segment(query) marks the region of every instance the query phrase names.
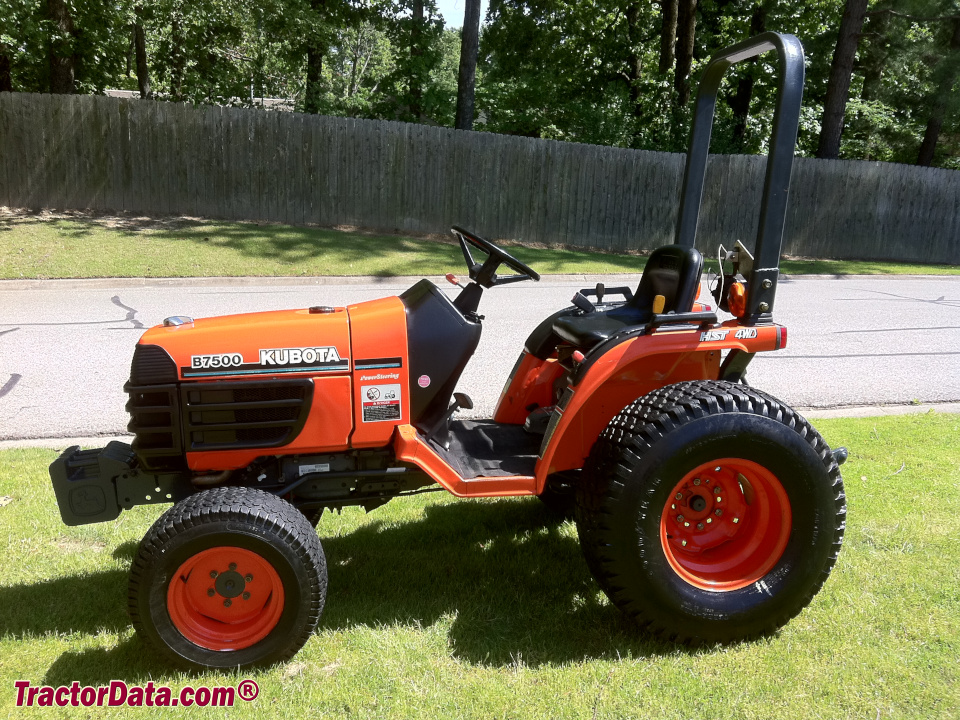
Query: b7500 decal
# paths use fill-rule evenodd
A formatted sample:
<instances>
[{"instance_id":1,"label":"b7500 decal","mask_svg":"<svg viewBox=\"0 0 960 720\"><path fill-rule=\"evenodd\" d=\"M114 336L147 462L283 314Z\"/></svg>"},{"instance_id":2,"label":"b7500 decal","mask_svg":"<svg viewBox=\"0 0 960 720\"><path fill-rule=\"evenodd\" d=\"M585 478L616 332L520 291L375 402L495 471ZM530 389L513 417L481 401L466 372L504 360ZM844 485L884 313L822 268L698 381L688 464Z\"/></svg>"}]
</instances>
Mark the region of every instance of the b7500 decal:
<instances>
[{"instance_id":1,"label":"b7500 decal","mask_svg":"<svg viewBox=\"0 0 960 720\"><path fill-rule=\"evenodd\" d=\"M191 369L226 368L243 365L243 356L239 353L225 353L222 354L195 355L191 357Z\"/></svg>"}]
</instances>

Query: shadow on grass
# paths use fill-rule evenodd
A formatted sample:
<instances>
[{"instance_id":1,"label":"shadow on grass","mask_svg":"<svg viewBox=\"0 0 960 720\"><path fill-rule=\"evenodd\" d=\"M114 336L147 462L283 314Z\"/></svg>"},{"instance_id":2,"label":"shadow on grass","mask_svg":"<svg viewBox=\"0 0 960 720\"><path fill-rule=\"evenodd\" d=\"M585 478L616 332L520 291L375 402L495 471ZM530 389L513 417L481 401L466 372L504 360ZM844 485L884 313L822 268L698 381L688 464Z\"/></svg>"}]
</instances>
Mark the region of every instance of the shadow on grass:
<instances>
[{"instance_id":1,"label":"shadow on grass","mask_svg":"<svg viewBox=\"0 0 960 720\"><path fill-rule=\"evenodd\" d=\"M18 637L51 633L67 634L77 632L93 635L101 631L116 632L129 627L130 622L126 613L127 595L127 572L119 569L85 575L63 577L33 584L0 587L0 608L4 608L0 620L0 634Z\"/></svg>"},{"instance_id":2,"label":"shadow on grass","mask_svg":"<svg viewBox=\"0 0 960 720\"><path fill-rule=\"evenodd\" d=\"M534 499L497 501L467 501L427 507L424 520L391 525L373 521L342 537L321 538L329 568L328 597L320 629L346 632L359 627L419 628L452 621L447 640L453 656L476 665L498 667L521 664L532 667L601 658L646 657L689 652L678 646L649 638L606 601L585 565L574 531ZM126 609L127 572L116 570L84 576L75 576L24 586L0 588L0 606L8 609L0 623L0 633L17 636L69 633L125 632L131 628ZM76 681L96 686L117 679L136 681L174 672L135 635L113 647L63 652L48 670L44 682L55 686ZM136 550L136 542L119 545L113 556L127 558Z\"/></svg>"},{"instance_id":3,"label":"shadow on grass","mask_svg":"<svg viewBox=\"0 0 960 720\"><path fill-rule=\"evenodd\" d=\"M106 226L134 240L139 236L175 243L189 242L204 248L216 247L251 260L267 260L280 265L295 268L306 265L314 271L326 265L332 266L333 272L323 274L349 274L350 263L369 265L372 259L376 268L369 273L378 277L417 276L439 272L462 271L464 262L459 247L451 237L446 241L378 234L371 234L310 227L299 227L271 224L187 220L182 218L155 219L124 217L105 219L77 215L51 219L33 216L4 219L0 224L5 231L21 225L49 222L55 225L60 236L77 239L102 232ZM575 272L580 263L600 261L614 268L612 272L636 273L642 269L645 259L637 256L588 252L576 250L511 246L510 252L542 273Z\"/></svg>"},{"instance_id":4,"label":"shadow on grass","mask_svg":"<svg viewBox=\"0 0 960 720\"><path fill-rule=\"evenodd\" d=\"M649 639L605 600L587 568L574 532L536 501L465 501L427 508L425 520L387 527L375 521L343 537L322 539L329 566L329 594L321 625L326 629L347 630L356 626L426 626L453 615L448 642L455 656L475 664L501 666L522 662L529 666L602 657L646 656L677 652L677 647Z\"/></svg>"}]
</instances>

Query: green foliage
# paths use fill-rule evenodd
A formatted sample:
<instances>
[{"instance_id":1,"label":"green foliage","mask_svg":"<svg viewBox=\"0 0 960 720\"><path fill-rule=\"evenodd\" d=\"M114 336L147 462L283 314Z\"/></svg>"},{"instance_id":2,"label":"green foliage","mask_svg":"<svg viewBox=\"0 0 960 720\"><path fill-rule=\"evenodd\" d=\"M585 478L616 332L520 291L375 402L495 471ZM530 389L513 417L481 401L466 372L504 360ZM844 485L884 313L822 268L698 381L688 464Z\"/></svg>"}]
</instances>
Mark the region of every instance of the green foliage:
<instances>
[{"instance_id":1,"label":"green foliage","mask_svg":"<svg viewBox=\"0 0 960 720\"><path fill-rule=\"evenodd\" d=\"M139 20L144 29L151 87L156 98L220 104L259 105L262 98L277 98L284 107L335 115L394 119L452 126L455 110L460 31L446 30L434 0L422 0L423 19L414 20L414 0L118 0L63 0L73 27L61 33L48 16L47 2L0 0L0 71L8 61L14 91L50 91L49 48L72 54L77 92L102 92L106 87L137 89L132 25ZM685 148L692 102L679 108L673 67L660 72L661 4L630 0L491 0L481 39L480 61L477 70L477 129L525 136L677 152ZM929 120L938 113L944 117L935 159L937 166L960 167L960 51L950 48L951 18L958 13L957 0L878 0L871 6L859 43L841 147L841 157L914 163ZM690 84L694 86L713 51L747 37L758 28L797 34L807 51L807 79L798 148L801 155L815 154L830 67L845 0L699 0ZM712 146L716 153L760 153L766 151L775 99L773 58L765 56L732 69L722 88ZM314 64L313 101L307 102L308 52L321 61ZM738 91L751 97L747 111L737 110Z\"/></svg>"}]
</instances>

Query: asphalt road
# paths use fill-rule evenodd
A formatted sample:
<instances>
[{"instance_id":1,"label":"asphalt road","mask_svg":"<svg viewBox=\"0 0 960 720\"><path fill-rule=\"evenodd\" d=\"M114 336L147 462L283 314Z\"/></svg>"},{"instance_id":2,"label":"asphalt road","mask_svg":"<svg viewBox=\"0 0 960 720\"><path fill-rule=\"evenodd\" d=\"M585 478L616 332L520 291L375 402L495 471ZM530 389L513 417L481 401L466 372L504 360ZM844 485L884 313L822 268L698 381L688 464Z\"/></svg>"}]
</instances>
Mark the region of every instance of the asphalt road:
<instances>
[{"instance_id":1,"label":"asphalt road","mask_svg":"<svg viewBox=\"0 0 960 720\"><path fill-rule=\"evenodd\" d=\"M134 345L143 330L170 315L204 316L318 305L346 305L400 292L412 283L408 278L350 284L256 279L216 280L198 281L153 281L125 280L0 282L0 440L124 434L127 420L124 389ZM758 355L750 367L748 381L798 408L960 401L960 277L899 277L802 277L781 279L775 313L777 321L789 327L788 348ZM457 388L470 394L476 404L472 415L489 415L528 332L546 315L566 305L575 290L593 285L600 277L549 279L496 288L486 293L480 310L486 317L480 348ZM602 278L608 286L637 284L638 275Z\"/></svg>"}]
</instances>

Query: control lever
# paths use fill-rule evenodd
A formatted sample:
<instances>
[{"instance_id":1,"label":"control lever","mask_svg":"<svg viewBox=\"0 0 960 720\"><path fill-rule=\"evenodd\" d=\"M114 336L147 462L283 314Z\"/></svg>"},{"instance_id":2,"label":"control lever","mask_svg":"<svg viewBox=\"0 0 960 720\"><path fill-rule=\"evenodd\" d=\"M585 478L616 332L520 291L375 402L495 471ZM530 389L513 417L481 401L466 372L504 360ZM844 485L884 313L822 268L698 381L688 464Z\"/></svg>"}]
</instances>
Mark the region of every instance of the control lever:
<instances>
[{"instance_id":1,"label":"control lever","mask_svg":"<svg viewBox=\"0 0 960 720\"><path fill-rule=\"evenodd\" d=\"M575 306L586 314L594 312L596 310L596 306L591 302L582 294L578 291L576 292L571 301Z\"/></svg>"},{"instance_id":2,"label":"control lever","mask_svg":"<svg viewBox=\"0 0 960 720\"><path fill-rule=\"evenodd\" d=\"M595 291L597 299L597 304L602 304L605 291L605 284L599 281L596 285Z\"/></svg>"},{"instance_id":3,"label":"control lever","mask_svg":"<svg viewBox=\"0 0 960 720\"><path fill-rule=\"evenodd\" d=\"M459 409L471 410L474 406L471 398L464 393L457 393L453 394L453 402L433 428L425 435L427 440L432 438L441 430L446 428L449 421L453 414Z\"/></svg>"}]
</instances>

